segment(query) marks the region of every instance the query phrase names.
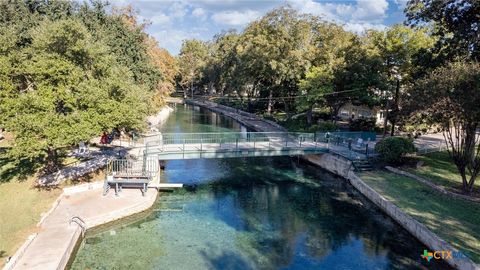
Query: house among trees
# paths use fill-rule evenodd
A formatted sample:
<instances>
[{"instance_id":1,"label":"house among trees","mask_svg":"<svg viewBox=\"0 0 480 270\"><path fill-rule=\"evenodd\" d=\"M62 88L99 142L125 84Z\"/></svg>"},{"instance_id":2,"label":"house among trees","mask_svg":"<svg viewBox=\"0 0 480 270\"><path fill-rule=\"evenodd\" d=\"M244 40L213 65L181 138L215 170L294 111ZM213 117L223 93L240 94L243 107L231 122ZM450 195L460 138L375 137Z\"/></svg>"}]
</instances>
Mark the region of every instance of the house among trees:
<instances>
[{"instance_id":1,"label":"house among trees","mask_svg":"<svg viewBox=\"0 0 480 270\"><path fill-rule=\"evenodd\" d=\"M356 105L349 102L340 107L337 116L340 120L345 120L361 118L371 118L376 117L376 125L383 126L385 118L385 114L383 110L378 107L371 108L365 105L361 104Z\"/></svg>"}]
</instances>

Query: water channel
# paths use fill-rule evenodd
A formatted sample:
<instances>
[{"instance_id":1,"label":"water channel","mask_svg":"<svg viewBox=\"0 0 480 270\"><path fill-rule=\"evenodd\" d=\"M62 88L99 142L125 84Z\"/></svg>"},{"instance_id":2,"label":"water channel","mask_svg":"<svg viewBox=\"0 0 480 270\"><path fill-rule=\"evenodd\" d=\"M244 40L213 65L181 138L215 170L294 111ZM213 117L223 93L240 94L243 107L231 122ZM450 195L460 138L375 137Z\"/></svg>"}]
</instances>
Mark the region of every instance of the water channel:
<instances>
[{"instance_id":1,"label":"water channel","mask_svg":"<svg viewBox=\"0 0 480 270\"><path fill-rule=\"evenodd\" d=\"M426 247L384 214L343 180L297 159L288 157L269 158L208 159L168 161L162 176L164 181L189 184L187 188L169 192L162 192L153 209L142 217L88 233L77 253L71 269L276 269L451 269L445 264L432 261L428 263L419 256ZM162 132L220 132L246 130L241 125L234 121L203 109L186 106L178 106L175 111L161 128Z\"/></svg>"}]
</instances>

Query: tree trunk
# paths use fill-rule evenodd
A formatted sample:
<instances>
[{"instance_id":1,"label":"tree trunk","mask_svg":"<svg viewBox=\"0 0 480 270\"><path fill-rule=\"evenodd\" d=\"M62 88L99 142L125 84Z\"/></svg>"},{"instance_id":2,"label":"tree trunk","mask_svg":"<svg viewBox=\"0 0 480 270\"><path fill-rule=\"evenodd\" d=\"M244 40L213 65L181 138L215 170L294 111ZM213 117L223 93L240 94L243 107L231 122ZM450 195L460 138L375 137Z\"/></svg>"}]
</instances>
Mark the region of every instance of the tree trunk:
<instances>
[{"instance_id":1,"label":"tree trunk","mask_svg":"<svg viewBox=\"0 0 480 270\"><path fill-rule=\"evenodd\" d=\"M193 81L191 83L191 88L190 86L191 90L191 97L193 100L194 94Z\"/></svg>"},{"instance_id":2,"label":"tree trunk","mask_svg":"<svg viewBox=\"0 0 480 270\"><path fill-rule=\"evenodd\" d=\"M58 169L58 158L56 149L52 148L53 147L48 147L47 152L47 164L45 170L47 174L50 174L56 172Z\"/></svg>"},{"instance_id":3,"label":"tree trunk","mask_svg":"<svg viewBox=\"0 0 480 270\"><path fill-rule=\"evenodd\" d=\"M268 104L267 111L268 115L271 115L272 108L273 106L272 102L272 98L273 92L272 94L272 90L270 87L269 91Z\"/></svg>"},{"instance_id":4,"label":"tree trunk","mask_svg":"<svg viewBox=\"0 0 480 270\"><path fill-rule=\"evenodd\" d=\"M312 105L308 110L306 114L307 118L307 125L309 128L312 124L313 120L313 110Z\"/></svg>"},{"instance_id":5,"label":"tree trunk","mask_svg":"<svg viewBox=\"0 0 480 270\"><path fill-rule=\"evenodd\" d=\"M476 130L478 125L475 123L464 123L453 120L451 122L444 132L444 136L448 149L447 149L457 168L462 178L462 189L464 193L468 194L472 192L476 178L478 175L480 170L480 166L478 163L478 157L476 153L477 150L475 146L476 142ZM467 168L470 175L470 179L467 179Z\"/></svg>"},{"instance_id":6,"label":"tree trunk","mask_svg":"<svg viewBox=\"0 0 480 270\"><path fill-rule=\"evenodd\" d=\"M388 112L389 110L389 102L387 98L384 114L385 114L384 117L384 127L383 138L385 138L387 133L388 118L389 114Z\"/></svg>"},{"instance_id":7,"label":"tree trunk","mask_svg":"<svg viewBox=\"0 0 480 270\"><path fill-rule=\"evenodd\" d=\"M393 111L394 109L394 113L391 118L391 125L392 123L391 132L391 136L394 136L395 126L396 120L398 116L398 112L399 108L398 103L399 105L399 95L400 85L400 81L401 80L397 79L396 84L395 97Z\"/></svg>"}]
</instances>

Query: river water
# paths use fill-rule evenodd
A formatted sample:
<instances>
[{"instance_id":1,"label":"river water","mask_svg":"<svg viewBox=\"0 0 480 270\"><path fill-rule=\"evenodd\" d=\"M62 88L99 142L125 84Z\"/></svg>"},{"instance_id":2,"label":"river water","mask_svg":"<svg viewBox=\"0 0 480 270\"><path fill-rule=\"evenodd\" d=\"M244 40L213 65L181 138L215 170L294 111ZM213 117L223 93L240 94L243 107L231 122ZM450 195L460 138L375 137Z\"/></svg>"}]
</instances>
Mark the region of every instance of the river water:
<instances>
[{"instance_id":1,"label":"river water","mask_svg":"<svg viewBox=\"0 0 480 270\"><path fill-rule=\"evenodd\" d=\"M357 192L342 179L290 157L264 158L208 159L168 161L162 176L163 181L188 184L186 188L170 192L162 192L152 211L138 218L88 233L74 259L72 269L284 269L450 269L447 265L432 261L428 263L420 257L426 247L384 214ZM197 107L179 106L161 128L162 132L220 132L246 130L241 125L234 121Z\"/></svg>"}]
</instances>

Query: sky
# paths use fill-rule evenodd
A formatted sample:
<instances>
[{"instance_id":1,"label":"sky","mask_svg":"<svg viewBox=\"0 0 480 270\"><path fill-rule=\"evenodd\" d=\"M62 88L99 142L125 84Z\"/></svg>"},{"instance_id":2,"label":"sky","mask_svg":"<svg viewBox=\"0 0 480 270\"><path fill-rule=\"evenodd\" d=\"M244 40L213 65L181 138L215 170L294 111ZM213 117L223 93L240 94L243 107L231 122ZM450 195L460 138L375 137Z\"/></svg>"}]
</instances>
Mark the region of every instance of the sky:
<instances>
[{"instance_id":1,"label":"sky","mask_svg":"<svg viewBox=\"0 0 480 270\"><path fill-rule=\"evenodd\" d=\"M241 31L251 22L259 18L272 9L287 4L302 13L308 13L320 16L324 19L342 24L348 30L360 33L367 29L383 29L390 25L404 22L403 10L407 0L352 0L348 1L340 0L215 0L111 0L112 5L122 5L131 4L138 13L141 21L149 22L146 31L156 39L161 47L166 48L173 56L178 54L183 40L190 39L210 40L216 34L224 30L234 29Z\"/></svg>"}]
</instances>

